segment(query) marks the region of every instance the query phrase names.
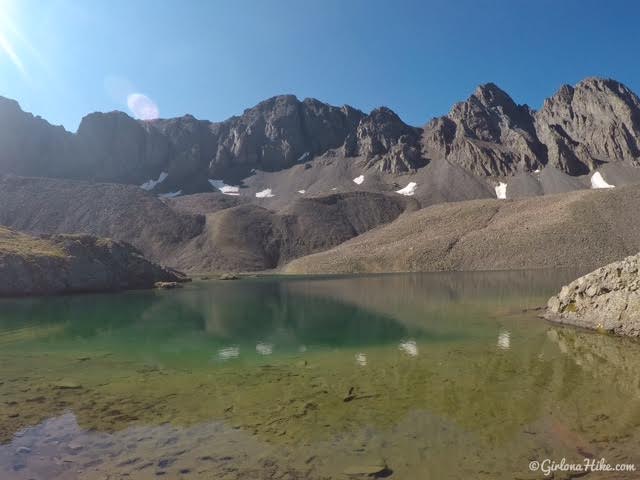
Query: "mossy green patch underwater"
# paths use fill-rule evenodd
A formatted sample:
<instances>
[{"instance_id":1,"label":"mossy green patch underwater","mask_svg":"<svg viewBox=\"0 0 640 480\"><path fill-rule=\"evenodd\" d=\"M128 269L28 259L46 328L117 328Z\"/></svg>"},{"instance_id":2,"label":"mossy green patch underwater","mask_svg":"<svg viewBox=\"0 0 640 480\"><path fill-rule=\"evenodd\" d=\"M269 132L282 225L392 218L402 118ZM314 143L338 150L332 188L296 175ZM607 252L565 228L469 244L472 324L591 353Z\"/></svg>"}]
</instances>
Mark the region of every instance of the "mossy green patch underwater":
<instances>
[{"instance_id":1,"label":"mossy green patch underwater","mask_svg":"<svg viewBox=\"0 0 640 480\"><path fill-rule=\"evenodd\" d=\"M530 459L604 457L613 462L637 463L640 419L639 346L635 342L549 325L536 317L536 310L564 279L561 272L512 272L508 273L397 275L311 279L266 278L229 282L196 282L183 290L0 301L0 478L366 478L367 474L397 478L537 478L528 469Z\"/></svg>"}]
</instances>

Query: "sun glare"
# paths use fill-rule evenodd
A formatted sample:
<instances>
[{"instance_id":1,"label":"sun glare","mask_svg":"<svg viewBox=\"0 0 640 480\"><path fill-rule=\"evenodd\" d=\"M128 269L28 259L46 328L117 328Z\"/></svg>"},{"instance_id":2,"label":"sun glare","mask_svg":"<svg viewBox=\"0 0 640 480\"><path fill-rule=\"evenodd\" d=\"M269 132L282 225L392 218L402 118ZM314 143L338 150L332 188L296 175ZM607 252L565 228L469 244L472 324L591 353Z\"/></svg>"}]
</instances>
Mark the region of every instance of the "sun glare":
<instances>
[{"instance_id":1,"label":"sun glare","mask_svg":"<svg viewBox=\"0 0 640 480\"><path fill-rule=\"evenodd\" d=\"M159 110L155 102L145 95L140 93L133 93L127 96L127 105L131 112L138 118L144 120L151 120L159 118Z\"/></svg>"},{"instance_id":2,"label":"sun glare","mask_svg":"<svg viewBox=\"0 0 640 480\"><path fill-rule=\"evenodd\" d=\"M6 56L15 67L24 75L26 75L26 69L14 46L14 42L12 41L12 37L20 38L19 31L13 21L11 13L12 3L8 0L0 0L0 56Z\"/></svg>"}]
</instances>

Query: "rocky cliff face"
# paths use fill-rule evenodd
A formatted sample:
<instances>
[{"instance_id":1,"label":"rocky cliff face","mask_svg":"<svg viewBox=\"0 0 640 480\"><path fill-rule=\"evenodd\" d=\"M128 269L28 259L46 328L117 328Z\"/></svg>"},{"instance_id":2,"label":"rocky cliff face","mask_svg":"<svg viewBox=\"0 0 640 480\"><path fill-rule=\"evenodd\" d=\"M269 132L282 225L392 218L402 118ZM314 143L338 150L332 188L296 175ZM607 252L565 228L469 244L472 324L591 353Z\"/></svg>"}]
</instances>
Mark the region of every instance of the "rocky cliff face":
<instances>
[{"instance_id":1,"label":"rocky cliff face","mask_svg":"<svg viewBox=\"0 0 640 480\"><path fill-rule=\"evenodd\" d=\"M640 253L620 261L612 263L586 275L563 287L559 293L549 299L545 316L549 320L569 324L600 331L635 337L640 336Z\"/></svg>"},{"instance_id":2,"label":"rocky cliff face","mask_svg":"<svg viewBox=\"0 0 640 480\"><path fill-rule=\"evenodd\" d=\"M74 136L60 127L53 126L44 120L22 111L16 101L0 97L0 172L9 172L19 175L62 176L72 178L78 178L87 173L86 168L78 163L78 152Z\"/></svg>"},{"instance_id":3,"label":"rocky cliff face","mask_svg":"<svg viewBox=\"0 0 640 480\"><path fill-rule=\"evenodd\" d=\"M631 91L619 82L605 79L589 78L577 84L575 88L565 84L553 97L546 100L542 109L535 114L536 131L541 141L547 146L549 163L571 174L585 173L596 168L600 163L626 161L636 164L640 158L640 99Z\"/></svg>"},{"instance_id":4,"label":"rocky cliff face","mask_svg":"<svg viewBox=\"0 0 640 480\"><path fill-rule=\"evenodd\" d=\"M76 154L82 157L84 161L93 165L92 180L141 184L167 165L170 158L169 142L167 137L147 123L137 121L122 112L112 112L108 113L93 113L83 118L79 126L77 135L74 139L77 146Z\"/></svg>"},{"instance_id":5,"label":"rocky cliff face","mask_svg":"<svg viewBox=\"0 0 640 480\"><path fill-rule=\"evenodd\" d=\"M370 116L348 106L336 107L311 99L300 101L290 94L271 98L245 111L242 115L217 123L196 119L191 115L166 120L138 121L121 112L93 113L83 118L76 136L22 111L16 102L5 99L0 100L0 172L20 175L74 178L140 185L149 180L158 178L161 172L167 172L166 179L154 187L156 191L167 192L181 190L183 194L209 190L209 178L237 183L254 169L276 171L310 160L331 150L343 148L349 156L364 156L369 166L385 171L402 172L422 165L419 142L420 130L406 125L389 108L377 109Z\"/></svg>"},{"instance_id":6,"label":"rocky cliff face","mask_svg":"<svg viewBox=\"0 0 640 480\"><path fill-rule=\"evenodd\" d=\"M479 175L507 175L520 171L533 171L549 164L571 175L585 174L595 169L602 163L626 161L635 165L640 158L640 99L624 85L613 80L590 78L573 87L565 85L553 96L545 101L542 110L535 112L525 105L517 105L508 95L493 84L481 85L468 100L455 105L448 115L431 121L424 129L424 147L428 157L448 159Z\"/></svg>"},{"instance_id":7,"label":"rocky cliff face","mask_svg":"<svg viewBox=\"0 0 640 480\"><path fill-rule=\"evenodd\" d=\"M163 267L147 260L130 245L112 240L85 235L55 235L36 238L0 227L0 296L46 294L73 292L115 291L129 289L152 288L156 282L168 282L183 281L187 278L178 272Z\"/></svg>"},{"instance_id":8,"label":"rocky cliff face","mask_svg":"<svg viewBox=\"0 0 640 480\"><path fill-rule=\"evenodd\" d=\"M373 168L381 172L400 173L412 171L427 164L426 160L422 156L420 141L421 133L420 129L409 126L403 122L393 111L385 107L381 107L372 111L369 115L361 119L355 132L350 134L345 141L344 150L346 157L361 156L365 158L365 167Z\"/></svg>"},{"instance_id":9,"label":"rocky cliff face","mask_svg":"<svg viewBox=\"0 0 640 480\"><path fill-rule=\"evenodd\" d=\"M482 85L465 101L456 104L448 115L432 120L422 130L406 125L393 111L383 107L366 114L349 106L335 107L313 99L299 100L293 95L276 96L246 110L243 114L218 123L195 119L191 115L166 120L138 121L121 112L93 113L83 119L77 133L73 134L22 111L15 101L0 98L0 173L68 178L141 185L150 180L163 179L150 186L156 193L179 191L183 194L212 190L208 178L238 184L255 169L270 172L282 170L326 154L357 159L365 170L395 174L415 171L432 161L447 160L478 176L503 176L532 171L551 165L571 175L586 174L606 162L637 164L640 158L640 99L625 86L612 80L590 78L573 87L564 86L537 112L518 104L493 83Z\"/></svg>"},{"instance_id":10,"label":"rocky cliff face","mask_svg":"<svg viewBox=\"0 0 640 480\"><path fill-rule=\"evenodd\" d=\"M536 135L532 111L525 105L518 105L503 91L493 84L479 86L467 101L456 104L448 115L434 120L425 126L424 133L424 147L429 157L444 158L460 165L478 175L507 175L520 170L531 171L542 167L546 162L546 150Z\"/></svg>"},{"instance_id":11,"label":"rocky cliff face","mask_svg":"<svg viewBox=\"0 0 640 480\"><path fill-rule=\"evenodd\" d=\"M209 171L213 178L221 178L229 175L228 172L246 174L253 168L269 171L279 170L310 159L331 149L340 147L349 133L354 131L359 121L364 117L364 113L347 106L339 108L325 104L313 99L306 99L301 102L294 96L286 95L271 98L244 112L243 115L212 126L212 130L216 138L216 150L209 163Z\"/></svg>"}]
</instances>

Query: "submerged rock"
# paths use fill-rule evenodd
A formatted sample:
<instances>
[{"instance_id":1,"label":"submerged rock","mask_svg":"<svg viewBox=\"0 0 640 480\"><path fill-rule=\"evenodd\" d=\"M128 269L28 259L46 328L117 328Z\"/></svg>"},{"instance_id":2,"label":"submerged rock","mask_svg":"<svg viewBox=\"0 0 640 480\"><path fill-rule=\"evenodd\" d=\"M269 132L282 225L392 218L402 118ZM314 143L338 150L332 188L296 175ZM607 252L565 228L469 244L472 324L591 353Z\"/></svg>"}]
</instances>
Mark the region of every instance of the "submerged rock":
<instances>
[{"instance_id":1,"label":"submerged rock","mask_svg":"<svg viewBox=\"0 0 640 480\"><path fill-rule=\"evenodd\" d=\"M364 462L359 464L355 464L346 468L343 473L348 476L369 476L376 477L389 470L385 461L381 459L375 459L368 462Z\"/></svg>"},{"instance_id":2,"label":"submerged rock","mask_svg":"<svg viewBox=\"0 0 640 480\"><path fill-rule=\"evenodd\" d=\"M239 279L239 276L233 273L224 273L220 275L219 279L222 280L235 280Z\"/></svg>"},{"instance_id":3,"label":"submerged rock","mask_svg":"<svg viewBox=\"0 0 640 480\"><path fill-rule=\"evenodd\" d=\"M65 379L58 382L54 384L54 388L61 389L79 389L83 387L78 383L72 380Z\"/></svg>"},{"instance_id":4,"label":"submerged rock","mask_svg":"<svg viewBox=\"0 0 640 480\"><path fill-rule=\"evenodd\" d=\"M173 289L182 288L183 286L182 284L177 282L172 281L170 282L156 282L154 286L159 289Z\"/></svg>"},{"instance_id":5,"label":"submerged rock","mask_svg":"<svg viewBox=\"0 0 640 480\"><path fill-rule=\"evenodd\" d=\"M635 337L640 336L640 253L620 261L609 264L579 278L568 285L562 287L560 292L549 299L544 317L549 320L614 334Z\"/></svg>"}]
</instances>

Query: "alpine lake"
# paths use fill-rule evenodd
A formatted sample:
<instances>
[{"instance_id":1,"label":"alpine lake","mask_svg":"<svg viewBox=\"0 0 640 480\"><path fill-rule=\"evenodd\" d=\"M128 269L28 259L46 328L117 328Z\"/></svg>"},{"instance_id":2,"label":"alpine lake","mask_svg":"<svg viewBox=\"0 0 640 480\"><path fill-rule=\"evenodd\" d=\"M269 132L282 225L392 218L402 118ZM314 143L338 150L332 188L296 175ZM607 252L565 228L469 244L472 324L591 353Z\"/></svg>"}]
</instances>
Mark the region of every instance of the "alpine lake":
<instances>
[{"instance_id":1,"label":"alpine lake","mask_svg":"<svg viewBox=\"0 0 640 480\"><path fill-rule=\"evenodd\" d=\"M137 479L513 479L576 478L575 472L555 472L553 476L529 469L530 462L547 459L580 463L586 458L603 459L610 463L640 464L640 344L632 340L553 325L538 317L549 296L581 272L543 270L535 271L413 274L327 277L257 277L234 281L198 280L181 289L0 300L0 480ZM591 472L585 478L637 478L638 473Z\"/></svg>"}]
</instances>

